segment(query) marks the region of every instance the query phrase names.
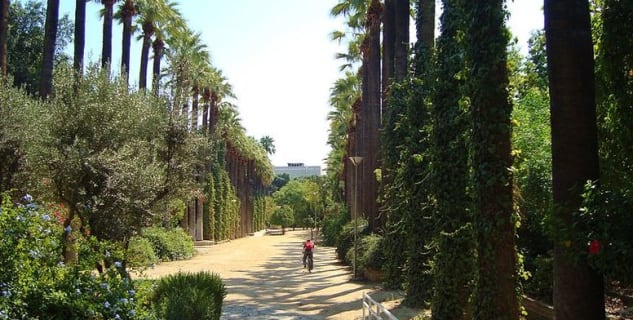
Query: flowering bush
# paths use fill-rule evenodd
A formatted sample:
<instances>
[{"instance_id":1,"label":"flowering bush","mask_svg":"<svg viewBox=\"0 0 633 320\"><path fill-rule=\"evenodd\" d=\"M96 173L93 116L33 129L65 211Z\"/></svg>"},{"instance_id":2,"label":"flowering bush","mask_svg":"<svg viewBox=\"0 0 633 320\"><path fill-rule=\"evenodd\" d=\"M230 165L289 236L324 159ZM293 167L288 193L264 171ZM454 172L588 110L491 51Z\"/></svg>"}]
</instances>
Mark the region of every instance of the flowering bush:
<instances>
[{"instance_id":1,"label":"flowering bush","mask_svg":"<svg viewBox=\"0 0 633 320\"><path fill-rule=\"evenodd\" d=\"M155 319L151 312L143 310L137 302L137 294L131 280L120 272L121 262L115 261L103 274L96 274L93 269L81 268L82 264L67 267L62 260L62 247L61 238L63 226L43 207L34 202L31 196L25 196L20 204L13 204L8 195L3 195L0 210L0 230L4 235L4 241L0 242L0 263L3 267L3 271L0 275L0 319Z\"/></svg>"},{"instance_id":2,"label":"flowering bush","mask_svg":"<svg viewBox=\"0 0 633 320\"><path fill-rule=\"evenodd\" d=\"M628 281L633 281L633 232L633 193L629 190L619 190L615 191L602 189L592 184L588 184L585 189L584 198L584 206L577 213L576 221L580 222L575 225L581 237L579 241L586 246L584 252L590 265L604 274L611 277L615 280Z\"/></svg>"}]
</instances>

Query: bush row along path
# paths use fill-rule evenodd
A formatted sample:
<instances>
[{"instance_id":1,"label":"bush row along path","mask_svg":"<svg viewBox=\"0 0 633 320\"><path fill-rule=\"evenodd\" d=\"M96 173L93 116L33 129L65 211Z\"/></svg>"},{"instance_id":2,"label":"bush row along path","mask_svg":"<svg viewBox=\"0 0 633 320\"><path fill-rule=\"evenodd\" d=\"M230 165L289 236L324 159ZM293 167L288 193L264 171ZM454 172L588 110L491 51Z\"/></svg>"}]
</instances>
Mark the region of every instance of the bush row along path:
<instances>
[{"instance_id":1,"label":"bush row along path","mask_svg":"<svg viewBox=\"0 0 633 320\"><path fill-rule=\"evenodd\" d=\"M180 272L190 272L209 271L220 275L227 290L227 295L224 301L222 319L310 320L315 319L346 320L360 319L362 314L361 299L364 291L379 301L395 297L398 293L382 291L376 284L350 281L352 277L350 268L336 259L335 248L317 245L314 252L315 269L309 274L302 264L302 242L310 236L310 230L297 231L287 231L285 235L268 235L252 236L206 247L196 247L198 253L192 259L161 263L143 273L142 277L155 278ZM401 319L407 319L413 311L406 308L398 308L401 314L392 310ZM389 310L397 306L397 302L390 302L384 304Z\"/></svg>"}]
</instances>

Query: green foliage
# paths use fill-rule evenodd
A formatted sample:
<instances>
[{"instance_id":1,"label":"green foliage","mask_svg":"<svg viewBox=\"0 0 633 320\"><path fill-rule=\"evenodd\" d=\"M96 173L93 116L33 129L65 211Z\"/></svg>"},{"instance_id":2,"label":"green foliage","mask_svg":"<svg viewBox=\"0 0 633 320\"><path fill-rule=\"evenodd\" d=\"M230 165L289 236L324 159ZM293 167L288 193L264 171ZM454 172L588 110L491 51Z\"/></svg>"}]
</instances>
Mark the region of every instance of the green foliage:
<instances>
[{"instance_id":1,"label":"green foliage","mask_svg":"<svg viewBox=\"0 0 633 320\"><path fill-rule=\"evenodd\" d=\"M143 230L142 237L148 240L151 244L157 257L162 261L182 260L191 258L195 252L192 239L185 231L180 228L170 229L165 229L157 227L151 227Z\"/></svg>"},{"instance_id":2,"label":"green foliage","mask_svg":"<svg viewBox=\"0 0 633 320\"><path fill-rule=\"evenodd\" d=\"M46 13L46 2L30 0L28 1L12 1L10 7L7 49L8 53L8 74L14 77L13 83L17 87L23 87L30 95L36 95L38 91L42 56L44 48L44 40ZM65 15L59 18L58 27L55 59L58 64L71 59L63 53L67 45L71 42L73 33L73 22Z\"/></svg>"},{"instance_id":3,"label":"green foliage","mask_svg":"<svg viewBox=\"0 0 633 320\"><path fill-rule=\"evenodd\" d=\"M546 68L544 57L544 33L534 33L530 40L529 56L525 58L520 57L517 51L511 51L509 63L511 70L510 84L513 89L514 105L512 116L514 125L512 140L514 161L515 203L521 218L518 234L517 244L523 257L523 267L530 276L522 281L526 294L544 301L551 301L552 287L551 276L546 273L552 269L551 252L553 244L545 229L552 207L551 146L549 103Z\"/></svg>"},{"instance_id":4,"label":"green foliage","mask_svg":"<svg viewBox=\"0 0 633 320\"><path fill-rule=\"evenodd\" d=\"M584 202L583 208L575 213L574 221L578 221L574 225L572 231L576 237L571 238L572 244L577 250L577 259L587 259L591 266L613 280L619 280L628 283L633 283L633 231L633 192L629 190L608 190L588 183L583 194Z\"/></svg>"},{"instance_id":5,"label":"green foliage","mask_svg":"<svg viewBox=\"0 0 633 320\"><path fill-rule=\"evenodd\" d=\"M472 176L469 162L472 130L468 112L469 104L467 92L468 76L466 60L465 34L467 26L463 18L465 13L462 1L444 1L445 9L441 14L442 32L437 44L437 64L436 71L438 79L433 96L432 117L433 117L431 161L431 191L434 201L432 219L433 248L432 275L432 284L434 288L429 296L425 297L431 301L434 318L441 319L461 319L469 308L469 302L475 270L474 248L475 244L472 231ZM423 301L420 296L416 304L420 305Z\"/></svg>"},{"instance_id":6,"label":"green foliage","mask_svg":"<svg viewBox=\"0 0 633 320\"><path fill-rule=\"evenodd\" d=\"M549 304L553 303L552 299L553 285L553 258L549 255L540 255L532 259L530 269L531 269L529 278L524 285L524 292L529 296ZM526 270L528 266L526 262Z\"/></svg>"},{"instance_id":7,"label":"green foliage","mask_svg":"<svg viewBox=\"0 0 633 320\"><path fill-rule=\"evenodd\" d=\"M107 74L92 67L76 86L71 71L66 69L57 74L55 79L56 95L38 111L37 117L25 132L28 142L25 147L33 189L67 205L71 219L78 214L84 227L89 226L93 235L103 240L119 240L128 239L139 232L141 227L152 222L154 206L172 196L183 193L191 179L190 170L194 164L189 157L196 145L178 127L170 124L167 112L161 101L143 93L130 92L126 84L120 78L112 82ZM38 183L43 180L49 183Z\"/></svg>"},{"instance_id":8,"label":"green foliage","mask_svg":"<svg viewBox=\"0 0 633 320\"><path fill-rule=\"evenodd\" d=\"M289 174L285 173L278 175L273 179L272 186L274 187L273 191L276 191L280 189L284 186L290 181L290 177Z\"/></svg>"},{"instance_id":9,"label":"green foliage","mask_svg":"<svg viewBox=\"0 0 633 320\"><path fill-rule=\"evenodd\" d=\"M366 268L370 268L376 270L381 270L385 259L384 255L384 251L382 245L382 236L375 234L363 235L359 240L358 251L358 263L357 267L359 270L363 270ZM353 255L353 248L351 248L351 252ZM350 254L349 250L346 256Z\"/></svg>"},{"instance_id":10,"label":"green foliage","mask_svg":"<svg viewBox=\"0 0 633 320\"><path fill-rule=\"evenodd\" d=\"M279 190L272 194L276 204L281 207L286 206L291 207L294 213L294 226L303 227L310 227L314 226L314 220L319 214L324 205L319 203L320 187L316 180L304 179L298 180L296 179L289 182Z\"/></svg>"},{"instance_id":11,"label":"green foliage","mask_svg":"<svg viewBox=\"0 0 633 320\"><path fill-rule=\"evenodd\" d=\"M332 212L326 215L324 219L323 224L321 231L322 239L323 243L327 246L335 246L342 231L345 224L349 222L349 213L345 210L340 210L342 211Z\"/></svg>"},{"instance_id":12,"label":"green foliage","mask_svg":"<svg viewBox=\"0 0 633 320\"><path fill-rule=\"evenodd\" d=\"M160 319L175 320L219 320L221 315L223 301L226 295L226 290L221 279L217 274L206 272L200 272L198 273L180 273L168 276L159 280L157 286L151 299L152 306Z\"/></svg>"},{"instance_id":13,"label":"green foliage","mask_svg":"<svg viewBox=\"0 0 633 320\"><path fill-rule=\"evenodd\" d=\"M275 210L271 216L270 221L271 225L279 225L285 227L292 226L295 222L295 218L294 211L291 206L286 205L282 205L284 206L279 207Z\"/></svg>"},{"instance_id":14,"label":"green foliage","mask_svg":"<svg viewBox=\"0 0 633 320\"><path fill-rule=\"evenodd\" d=\"M39 108L38 101L29 98L24 91L13 88L0 76L0 192L7 191L13 189L26 189L25 183L25 179L19 176L27 173L23 171L25 163L25 156L23 146L27 137L25 133L26 127L33 121L32 116L33 111Z\"/></svg>"},{"instance_id":15,"label":"green foliage","mask_svg":"<svg viewBox=\"0 0 633 320\"><path fill-rule=\"evenodd\" d=\"M130 241L127 253L127 265L130 267L147 267L152 265L158 262L159 260L149 239L137 236L134 236Z\"/></svg>"},{"instance_id":16,"label":"green foliage","mask_svg":"<svg viewBox=\"0 0 633 320\"><path fill-rule=\"evenodd\" d=\"M337 240L336 247L336 251L338 258L350 265L352 264L353 260L348 259L348 252L353 248L354 244L355 234L359 245L360 244L360 240L363 235L368 233L368 222L362 218L358 218L358 221L351 221L344 225L340 234Z\"/></svg>"},{"instance_id":17,"label":"green foliage","mask_svg":"<svg viewBox=\"0 0 633 320\"><path fill-rule=\"evenodd\" d=\"M595 7L595 13L592 17L594 24L594 35L597 40L596 50L596 74L597 114L600 143L600 154L601 168L609 168L601 171L601 185L614 190L621 189L631 189L631 181L633 181L633 152L631 146L633 142L633 114L630 109L633 104L633 41L627 35L633 32L633 28L629 22L633 19L633 11L629 2L625 1L604 0L594 2Z\"/></svg>"},{"instance_id":18,"label":"green foliage","mask_svg":"<svg viewBox=\"0 0 633 320\"><path fill-rule=\"evenodd\" d=\"M96 275L93 269L84 269L81 264L69 267L60 261L62 247L59 236L63 228L56 216L27 195L20 204L13 204L5 193L0 210L0 232L5 235L5 241L0 242L0 263L3 267L3 271L0 275L0 319L69 319L73 320L86 319L152 319L151 314L143 310L141 305L136 302L137 296L131 280L121 274L122 261L116 261L103 273Z\"/></svg>"}]
</instances>

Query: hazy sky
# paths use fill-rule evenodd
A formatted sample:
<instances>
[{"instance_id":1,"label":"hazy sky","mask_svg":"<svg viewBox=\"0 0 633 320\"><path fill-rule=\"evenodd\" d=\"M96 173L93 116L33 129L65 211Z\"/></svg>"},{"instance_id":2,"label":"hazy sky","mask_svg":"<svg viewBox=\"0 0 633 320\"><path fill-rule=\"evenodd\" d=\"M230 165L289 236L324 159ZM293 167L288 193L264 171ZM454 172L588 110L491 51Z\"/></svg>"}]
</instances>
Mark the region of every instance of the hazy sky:
<instances>
[{"instance_id":1,"label":"hazy sky","mask_svg":"<svg viewBox=\"0 0 633 320\"><path fill-rule=\"evenodd\" d=\"M329 147L326 143L328 134L327 114L330 110L328 103L330 88L339 75L338 68L341 63L334 58L335 52L344 52L347 48L329 40L329 32L340 28L343 20L331 18L329 11L339 0L178 0L179 7L190 28L201 33L211 55L213 65L221 70L233 87L242 124L249 135L258 139L265 135L271 136L275 141L276 153L270 158L274 166L284 166L289 162L302 162L308 165L322 165L329 151ZM509 21L513 33L519 37L519 45L524 46L530 31L543 27L542 0L516 0L508 2L509 10L513 13ZM98 61L101 50L101 22L98 12L102 5L89 1L87 12L86 60ZM140 42L133 41L131 68L131 84L136 85L140 55ZM115 24L113 35L113 66L120 66L121 25ZM74 18L74 0L62 0L60 12Z\"/></svg>"}]
</instances>

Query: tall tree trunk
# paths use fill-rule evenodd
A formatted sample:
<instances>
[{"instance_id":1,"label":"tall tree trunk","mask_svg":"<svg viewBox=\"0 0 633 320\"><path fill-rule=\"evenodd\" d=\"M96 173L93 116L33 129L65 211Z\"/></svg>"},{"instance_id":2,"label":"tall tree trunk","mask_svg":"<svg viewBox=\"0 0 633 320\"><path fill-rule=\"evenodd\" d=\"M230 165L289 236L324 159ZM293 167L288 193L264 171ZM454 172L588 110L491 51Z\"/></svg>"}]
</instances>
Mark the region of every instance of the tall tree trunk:
<instances>
[{"instance_id":1,"label":"tall tree trunk","mask_svg":"<svg viewBox=\"0 0 633 320\"><path fill-rule=\"evenodd\" d=\"M83 74L84 57L85 43L85 31L86 9L86 0L76 0L75 15L74 38L74 45L73 66L77 77Z\"/></svg>"},{"instance_id":2,"label":"tall tree trunk","mask_svg":"<svg viewBox=\"0 0 633 320\"><path fill-rule=\"evenodd\" d=\"M102 41L102 45L101 64L102 68L107 68L109 73L111 60L112 52L112 30L114 11L114 4L115 0L101 0L104 7L103 24Z\"/></svg>"},{"instance_id":3,"label":"tall tree trunk","mask_svg":"<svg viewBox=\"0 0 633 320\"><path fill-rule=\"evenodd\" d=\"M142 26L143 32L143 39L141 51L141 55L139 77L139 89L146 89L147 83L147 74L149 59L149 54L151 43L151 38L154 33L154 27L151 22L145 21Z\"/></svg>"},{"instance_id":4,"label":"tall tree trunk","mask_svg":"<svg viewBox=\"0 0 633 320\"><path fill-rule=\"evenodd\" d=\"M159 95L160 78L161 68L161 62L163 54L164 46L164 42L161 38L156 38L152 44L152 48L154 53L153 61L152 82L152 90L155 96Z\"/></svg>"},{"instance_id":5,"label":"tall tree trunk","mask_svg":"<svg viewBox=\"0 0 633 320\"><path fill-rule=\"evenodd\" d=\"M203 135L208 136L210 136L209 131L209 117L211 98L211 91L209 87L204 87L202 96L203 104L202 125L202 131Z\"/></svg>"},{"instance_id":6,"label":"tall tree trunk","mask_svg":"<svg viewBox=\"0 0 633 320\"><path fill-rule=\"evenodd\" d=\"M191 124L191 130L195 132L198 128L199 116L199 95L200 89L198 85L195 85L192 91L193 92L192 99L192 103Z\"/></svg>"},{"instance_id":7,"label":"tall tree trunk","mask_svg":"<svg viewBox=\"0 0 633 320\"><path fill-rule=\"evenodd\" d=\"M133 0L125 0L122 10L123 23L122 46L122 51L121 72L124 74L126 83L130 82L129 81L130 54L131 48L132 26L132 21L133 17L136 13Z\"/></svg>"},{"instance_id":8,"label":"tall tree trunk","mask_svg":"<svg viewBox=\"0 0 633 320\"><path fill-rule=\"evenodd\" d=\"M504 0L482 1L464 1L465 18L470 24L466 33L468 53L471 63L471 110L473 125L473 167L476 210L474 217L478 249L477 260L478 274L475 292L474 319L519 319L520 314L517 292L518 287L515 224L513 202L513 187L511 171L512 162L511 151L511 107L507 90L508 83L507 58L506 50L508 41L504 24L505 13L503 7Z\"/></svg>"},{"instance_id":9,"label":"tall tree trunk","mask_svg":"<svg viewBox=\"0 0 633 320\"><path fill-rule=\"evenodd\" d=\"M396 43L396 33L395 0L385 0L384 4L382 36L383 37L382 60L382 96L381 119L381 128L384 124L383 123L387 114L387 99L390 87L394 78L395 59L394 59Z\"/></svg>"},{"instance_id":10,"label":"tall tree trunk","mask_svg":"<svg viewBox=\"0 0 633 320\"><path fill-rule=\"evenodd\" d=\"M209 121L208 135L211 137L214 133L216 129L219 118L218 98L215 92L211 92L211 99L209 107L210 108Z\"/></svg>"},{"instance_id":11,"label":"tall tree trunk","mask_svg":"<svg viewBox=\"0 0 633 320\"><path fill-rule=\"evenodd\" d=\"M375 170L380 167L380 148L379 137L381 102L381 88L380 31L382 6L379 0L372 0L367 13L366 28L367 32L366 39L364 40L362 76L363 81L362 88L362 104L359 122L360 140L356 144L362 146L359 150L364 158L359 169L362 177L359 181L358 187L361 197L360 215L367 217L370 231L375 231L379 227L377 202L378 184L375 174Z\"/></svg>"},{"instance_id":12,"label":"tall tree trunk","mask_svg":"<svg viewBox=\"0 0 633 320\"><path fill-rule=\"evenodd\" d=\"M408 70L409 38L410 4L410 0L395 0L394 13L395 23L394 71L395 81L401 81L406 77Z\"/></svg>"},{"instance_id":13,"label":"tall tree trunk","mask_svg":"<svg viewBox=\"0 0 633 320\"><path fill-rule=\"evenodd\" d=\"M417 0L416 29L416 36L419 44L423 44L427 48L429 57L433 56L435 36L435 0Z\"/></svg>"},{"instance_id":14,"label":"tall tree trunk","mask_svg":"<svg viewBox=\"0 0 633 320\"><path fill-rule=\"evenodd\" d=\"M471 285L474 274L474 249L471 229L467 226L472 222L469 214L470 200L467 189L469 180L467 146L466 140L467 130L466 112L460 105L465 84L456 75L464 69L463 53L464 49L458 34L463 31L463 18L459 10L459 0L444 0L441 21L442 31L437 43L437 81L434 92L432 146L433 153L432 183L432 192L436 200L436 206L434 214L434 241L437 246L434 262L438 267L433 269L433 277L434 287L443 289L434 291L432 302L432 314L439 319L468 319ZM423 59L430 50L426 49L429 39L419 39L416 48L424 50Z\"/></svg>"},{"instance_id":15,"label":"tall tree trunk","mask_svg":"<svg viewBox=\"0 0 633 320\"><path fill-rule=\"evenodd\" d=\"M578 210L581 204L584 184L589 180L596 181L599 177L598 150L596 120L593 50L588 0L545 0L544 5L547 61L549 80L552 141L552 177L553 197L556 219L567 225L573 224L572 213ZM567 247L559 243L555 243L554 258L554 289L553 294L555 315L558 320L605 319L604 288L602 276L590 267L585 259L571 261L569 254L573 247Z\"/></svg>"},{"instance_id":16,"label":"tall tree trunk","mask_svg":"<svg viewBox=\"0 0 633 320\"><path fill-rule=\"evenodd\" d=\"M8 39L8 17L10 4L10 0L0 0L0 76L5 76L7 75L8 47L7 49Z\"/></svg>"},{"instance_id":17,"label":"tall tree trunk","mask_svg":"<svg viewBox=\"0 0 633 320\"><path fill-rule=\"evenodd\" d=\"M53 71L56 46L57 30L59 11L59 0L47 0L47 8L45 28L44 47L43 57L41 62L42 66L41 72L39 93L42 99L46 99L52 92Z\"/></svg>"}]
</instances>

